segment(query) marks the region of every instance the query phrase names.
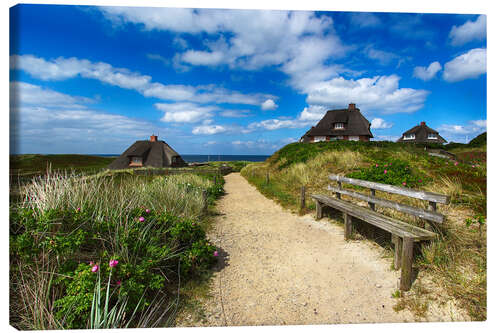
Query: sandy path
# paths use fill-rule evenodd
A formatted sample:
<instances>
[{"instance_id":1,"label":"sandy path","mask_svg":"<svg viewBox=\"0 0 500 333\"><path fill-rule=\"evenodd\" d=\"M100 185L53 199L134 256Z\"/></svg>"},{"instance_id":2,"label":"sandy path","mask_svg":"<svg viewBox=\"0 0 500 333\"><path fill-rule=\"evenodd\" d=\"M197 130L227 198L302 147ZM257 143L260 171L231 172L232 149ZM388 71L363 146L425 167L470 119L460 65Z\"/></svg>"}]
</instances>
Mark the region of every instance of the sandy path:
<instances>
[{"instance_id":1,"label":"sandy path","mask_svg":"<svg viewBox=\"0 0 500 333\"><path fill-rule=\"evenodd\" d=\"M396 302L390 295L396 290L399 273L390 270L391 260L382 258L382 249L367 242L344 241L342 228L324 221L315 221L311 215L298 216L284 210L277 204L263 196L238 173L232 173L225 177L226 181L225 189L227 194L218 203L217 210L221 213L209 237L221 249L220 264L223 268L215 274L211 287L211 299L204 305L206 316L205 323L191 323L198 326L274 325L394 322L414 321L413 316L405 310L397 313L391 308Z\"/></svg>"}]
</instances>

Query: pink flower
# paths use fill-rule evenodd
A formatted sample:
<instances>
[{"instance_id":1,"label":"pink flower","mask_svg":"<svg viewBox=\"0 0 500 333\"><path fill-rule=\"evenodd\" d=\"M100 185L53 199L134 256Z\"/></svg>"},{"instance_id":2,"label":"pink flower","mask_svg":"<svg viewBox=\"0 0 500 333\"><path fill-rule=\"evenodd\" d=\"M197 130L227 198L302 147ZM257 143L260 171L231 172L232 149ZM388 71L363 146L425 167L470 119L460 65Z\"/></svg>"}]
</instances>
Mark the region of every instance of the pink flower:
<instances>
[{"instance_id":1,"label":"pink flower","mask_svg":"<svg viewBox=\"0 0 500 333\"><path fill-rule=\"evenodd\" d=\"M403 182L402 185L405 186L406 186L406 182Z\"/></svg>"},{"instance_id":2,"label":"pink flower","mask_svg":"<svg viewBox=\"0 0 500 333\"><path fill-rule=\"evenodd\" d=\"M146 209L145 211L146 213L150 213L150 209Z\"/></svg>"},{"instance_id":3,"label":"pink flower","mask_svg":"<svg viewBox=\"0 0 500 333\"><path fill-rule=\"evenodd\" d=\"M384 174L387 174L387 170L384 170Z\"/></svg>"},{"instance_id":4,"label":"pink flower","mask_svg":"<svg viewBox=\"0 0 500 333\"><path fill-rule=\"evenodd\" d=\"M384 167L387 167L389 165L385 164Z\"/></svg>"},{"instance_id":5,"label":"pink flower","mask_svg":"<svg viewBox=\"0 0 500 333\"><path fill-rule=\"evenodd\" d=\"M116 282L117 286L121 286L121 283L123 283L119 280Z\"/></svg>"},{"instance_id":6,"label":"pink flower","mask_svg":"<svg viewBox=\"0 0 500 333\"><path fill-rule=\"evenodd\" d=\"M214 251L213 255L216 257L218 257L218 251Z\"/></svg>"},{"instance_id":7,"label":"pink flower","mask_svg":"<svg viewBox=\"0 0 500 333\"><path fill-rule=\"evenodd\" d=\"M89 265L92 266L94 265L94 262L92 261L90 261Z\"/></svg>"},{"instance_id":8,"label":"pink flower","mask_svg":"<svg viewBox=\"0 0 500 333\"><path fill-rule=\"evenodd\" d=\"M76 210L76 212L80 212L81 208L79 206Z\"/></svg>"},{"instance_id":9,"label":"pink flower","mask_svg":"<svg viewBox=\"0 0 500 333\"><path fill-rule=\"evenodd\" d=\"M118 260L113 260L115 259L111 260L110 259L109 265L110 267L114 267L117 266L118 262Z\"/></svg>"},{"instance_id":10,"label":"pink flower","mask_svg":"<svg viewBox=\"0 0 500 333\"><path fill-rule=\"evenodd\" d=\"M457 162L455 162L454 165L456 166L460 163Z\"/></svg>"},{"instance_id":11,"label":"pink flower","mask_svg":"<svg viewBox=\"0 0 500 333\"><path fill-rule=\"evenodd\" d=\"M422 183L422 180L420 179L417 181L420 183Z\"/></svg>"},{"instance_id":12,"label":"pink flower","mask_svg":"<svg viewBox=\"0 0 500 333\"><path fill-rule=\"evenodd\" d=\"M389 166L392 166L392 163L389 163Z\"/></svg>"},{"instance_id":13,"label":"pink flower","mask_svg":"<svg viewBox=\"0 0 500 333\"><path fill-rule=\"evenodd\" d=\"M144 222L145 220L145 218L141 216L140 218L139 216L139 222Z\"/></svg>"},{"instance_id":14,"label":"pink flower","mask_svg":"<svg viewBox=\"0 0 500 333\"><path fill-rule=\"evenodd\" d=\"M472 165L472 168L475 168L475 165Z\"/></svg>"},{"instance_id":15,"label":"pink flower","mask_svg":"<svg viewBox=\"0 0 500 333\"><path fill-rule=\"evenodd\" d=\"M378 167L380 165L377 164L374 166Z\"/></svg>"},{"instance_id":16,"label":"pink flower","mask_svg":"<svg viewBox=\"0 0 500 333\"><path fill-rule=\"evenodd\" d=\"M98 271L99 270L99 266L97 264L92 267L92 272L94 272L94 273Z\"/></svg>"}]
</instances>

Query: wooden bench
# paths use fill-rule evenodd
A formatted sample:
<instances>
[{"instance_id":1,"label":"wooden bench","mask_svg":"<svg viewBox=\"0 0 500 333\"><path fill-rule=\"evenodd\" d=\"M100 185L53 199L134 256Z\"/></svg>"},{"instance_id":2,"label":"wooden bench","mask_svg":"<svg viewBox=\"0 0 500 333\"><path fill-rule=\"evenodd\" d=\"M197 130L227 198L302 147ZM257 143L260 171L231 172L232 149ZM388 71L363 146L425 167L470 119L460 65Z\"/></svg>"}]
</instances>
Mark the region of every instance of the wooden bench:
<instances>
[{"instance_id":1,"label":"wooden bench","mask_svg":"<svg viewBox=\"0 0 500 333\"><path fill-rule=\"evenodd\" d=\"M328 206L343 212L344 218L344 234L346 240L352 237L352 216L380 228L392 234L392 241L395 246L394 266L396 270L401 268L400 289L404 291L409 290L411 286L411 272L413 260L413 246L415 242L434 239L437 235L433 232L376 212L376 206L390 208L408 214L416 216L431 224L443 222L445 217L437 211L437 203L449 204L449 196L435 193L414 190L408 188L349 178L332 174L329 179L336 182L338 186L328 186L328 190L336 194L336 198L326 195L316 194L311 196L316 202L316 219L322 219L323 206ZM381 191L424 200L429 202L429 209L415 207L374 196L377 191ZM370 189L370 195L342 188L342 183L354 185ZM341 200L341 194L368 202L370 208L366 208L345 200Z\"/></svg>"}]
</instances>

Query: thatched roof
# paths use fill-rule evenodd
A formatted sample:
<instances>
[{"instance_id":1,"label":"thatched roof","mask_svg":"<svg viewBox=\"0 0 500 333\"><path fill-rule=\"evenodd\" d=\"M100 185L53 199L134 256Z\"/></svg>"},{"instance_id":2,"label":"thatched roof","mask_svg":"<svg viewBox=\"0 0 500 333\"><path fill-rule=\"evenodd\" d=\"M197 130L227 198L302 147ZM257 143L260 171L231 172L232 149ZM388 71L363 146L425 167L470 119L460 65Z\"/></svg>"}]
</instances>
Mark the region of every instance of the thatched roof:
<instances>
[{"instance_id":1,"label":"thatched roof","mask_svg":"<svg viewBox=\"0 0 500 333\"><path fill-rule=\"evenodd\" d=\"M361 113L359 109L355 107L352 103L348 109L341 109L329 110L316 126L312 127L304 136L362 136L367 136L373 138L370 128L371 124ZM344 123L344 129L334 129L334 123Z\"/></svg>"},{"instance_id":2,"label":"thatched roof","mask_svg":"<svg viewBox=\"0 0 500 333\"><path fill-rule=\"evenodd\" d=\"M142 158L142 166L147 167L152 167L156 168L184 166L187 165L180 155L164 141L158 140L152 136L152 140L145 140L137 141L132 145L107 167L110 169L123 169L130 168L131 158L136 157Z\"/></svg>"},{"instance_id":3,"label":"thatched roof","mask_svg":"<svg viewBox=\"0 0 500 333\"><path fill-rule=\"evenodd\" d=\"M400 139L397 140L397 142L425 143L443 143L448 142L444 138L439 135L438 131L435 130L427 126L425 122L421 122L420 124L403 133ZM412 135L410 134L415 134L415 139L408 139L404 140L404 136ZM428 134L435 134L437 137L437 139L428 139Z\"/></svg>"}]
</instances>

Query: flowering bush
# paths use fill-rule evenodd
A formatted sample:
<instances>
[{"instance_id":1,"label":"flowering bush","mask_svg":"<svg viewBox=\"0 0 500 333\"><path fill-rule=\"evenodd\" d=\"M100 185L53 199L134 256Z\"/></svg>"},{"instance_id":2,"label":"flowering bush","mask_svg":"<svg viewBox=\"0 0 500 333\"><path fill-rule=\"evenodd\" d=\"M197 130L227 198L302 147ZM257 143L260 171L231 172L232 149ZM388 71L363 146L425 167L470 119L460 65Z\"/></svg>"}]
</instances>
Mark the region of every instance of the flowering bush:
<instances>
[{"instance_id":1,"label":"flowering bush","mask_svg":"<svg viewBox=\"0 0 500 333\"><path fill-rule=\"evenodd\" d=\"M397 159L384 161L379 161L371 166L370 167L353 172L347 175L347 177L371 181L399 186L416 187L424 184L425 180L424 176L411 169L409 163Z\"/></svg>"}]
</instances>

